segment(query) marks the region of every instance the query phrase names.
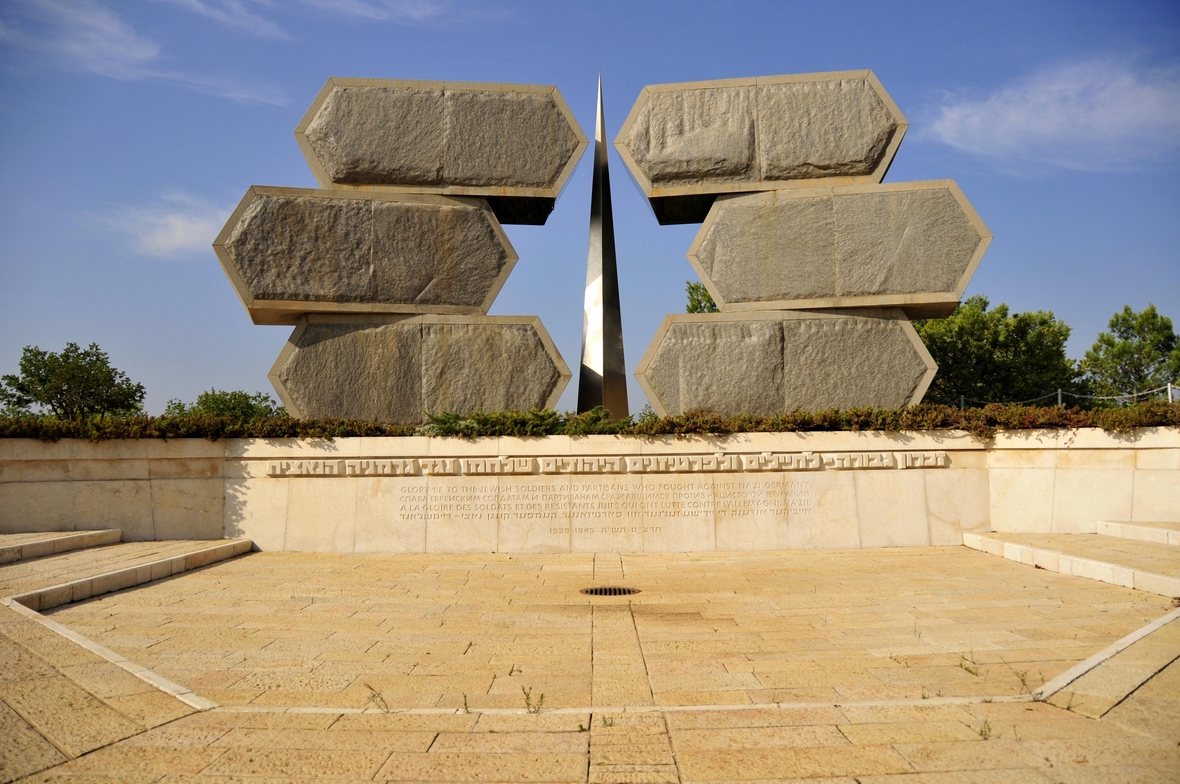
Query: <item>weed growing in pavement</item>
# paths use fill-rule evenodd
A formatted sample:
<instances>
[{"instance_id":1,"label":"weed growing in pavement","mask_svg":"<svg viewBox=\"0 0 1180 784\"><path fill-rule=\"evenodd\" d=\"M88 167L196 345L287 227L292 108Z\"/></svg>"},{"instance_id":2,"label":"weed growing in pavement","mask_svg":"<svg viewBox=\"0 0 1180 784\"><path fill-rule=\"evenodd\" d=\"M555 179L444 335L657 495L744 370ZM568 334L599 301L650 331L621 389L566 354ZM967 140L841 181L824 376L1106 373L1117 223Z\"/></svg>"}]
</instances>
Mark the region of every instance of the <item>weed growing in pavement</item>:
<instances>
[{"instance_id":1,"label":"weed growing in pavement","mask_svg":"<svg viewBox=\"0 0 1180 784\"><path fill-rule=\"evenodd\" d=\"M959 667L975 677L979 677L979 668L968 663L968 660L962 656L960 658Z\"/></svg>"},{"instance_id":2,"label":"weed growing in pavement","mask_svg":"<svg viewBox=\"0 0 1180 784\"><path fill-rule=\"evenodd\" d=\"M391 709L381 693L379 692L370 685L365 682L364 686L370 690L369 702L373 704L384 713L390 713Z\"/></svg>"},{"instance_id":3,"label":"weed growing in pavement","mask_svg":"<svg viewBox=\"0 0 1180 784\"><path fill-rule=\"evenodd\" d=\"M892 654L888 657L895 662L907 668L911 667L907 659L902 659L895 654Z\"/></svg>"},{"instance_id":4,"label":"weed growing in pavement","mask_svg":"<svg viewBox=\"0 0 1180 784\"><path fill-rule=\"evenodd\" d=\"M989 722L985 719L982 726L978 731L979 736L985 741L989 739L992 731Z\"/></svg>"},{"instance_id":5,"label":"weed growing in pavement","mask_svg":"<svg viewBox=\"0 0 1180 784\"><path fill-rule=\"evenodd\" d=\"M471 713L468 703L468 697L464 692L463 697L463 707L464 713L469 714Z\"/></svg>"},{"instance_id":6,"label":"weed growing in pavement","mask_svg":"<svg viewBox=\"0 0 1180 784\"><path fill-rule=\"evenodd\" d=\"M531 695L531 687L527 689L522 686L521 688L524 696L526 711L531 714L536 714L541 712L545 695L541 693L536 703L533 703Z\"/></svg>"},{"instance_id":7,"label":"weed growing in pavement","mask_svg":"<svg viewBox=\"0 0 1180 784\"><path fill-rule=\"evenodd\" d=\"M613 717L609 717L604 714L601 718L601 722L603 727L613 727L615 722Z\"/></svg>"}]
</instances>

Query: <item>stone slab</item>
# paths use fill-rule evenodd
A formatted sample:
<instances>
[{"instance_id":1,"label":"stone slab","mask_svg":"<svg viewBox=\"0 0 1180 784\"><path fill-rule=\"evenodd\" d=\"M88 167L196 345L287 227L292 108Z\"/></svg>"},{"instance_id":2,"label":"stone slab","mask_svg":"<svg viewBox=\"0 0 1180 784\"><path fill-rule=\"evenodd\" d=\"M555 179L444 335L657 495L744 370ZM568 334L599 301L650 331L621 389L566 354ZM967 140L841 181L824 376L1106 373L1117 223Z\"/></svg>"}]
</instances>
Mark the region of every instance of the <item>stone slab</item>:
<instances>
[{"instance_id":1,"label":"stone slab","mask_svg":"<svg viewBox=\"0 0 1180 784\"><path fill-rule=\"evenodd\" d=\"M294 132L317 181L325 188L350 187L487 197L501 223L543 224L589 142L556 87L490 83L330 78Z\"/></svg>"},{"instance_id":2,"label":"stone slab","mask_svg":"<svg viewBox=\"0 0 1180 784\"><path fill-rule=\"evenodd\" d=\"M248 191L212 245L227 275L255 324L295 324L303 313L432 313L485 314L519 257L484 199L422 195L252 186Z\"/></svg>"},{"instance_id":3,"label":"stone slab","mask_svg":"<svg viewBox=\"0 0 1180 784\"><path fill-rule=\"evenodd\" d=\"M440 316L392 317L308 316L301 320L270 372L270 378L289 413L300 418L340 418L399 423L424 423L427 413L541 409L555 405L571 373L537 317Z\"/></svg>"},{"instance_id":4,"label":"stone slab","mask_svg":"<svg viewBox=\"0 0 1180 784\"><path fill-rule=\"evenodd\" d=\"M782 190L717 198L687 256L722 311L901 306L911 318L946 317L959 302L992 237L953 180Z\"/></svg>"},{"instance_id":5,"label":"stone slab","mask_svg":"<svg viewBox=\"0 0 1180 784\"><path fill-rule=\"evenodd\" d=\"M920 402L937 368L912 326L898 309L865 310L852 315L832 312L758 312L667 315L636 370L636 376L654 409L661 416L703 408L731 415L743 414L773 416L799 408L806 410L867 407L898 408Z\"/></svg>"},{"instance_id":6,"label":"stone slab","mask_svg":"<svg viewBox=\"0 0 1180 784\"><path fill-rule=\"evenodd\" d=\"M822 180L831 185L880 183L909 124L871 71L866 70L654 85L645 86L618 134L614 145L655 210L661 224L702 222L716 194L780 189Z\"/></svg>"}]
</instances>

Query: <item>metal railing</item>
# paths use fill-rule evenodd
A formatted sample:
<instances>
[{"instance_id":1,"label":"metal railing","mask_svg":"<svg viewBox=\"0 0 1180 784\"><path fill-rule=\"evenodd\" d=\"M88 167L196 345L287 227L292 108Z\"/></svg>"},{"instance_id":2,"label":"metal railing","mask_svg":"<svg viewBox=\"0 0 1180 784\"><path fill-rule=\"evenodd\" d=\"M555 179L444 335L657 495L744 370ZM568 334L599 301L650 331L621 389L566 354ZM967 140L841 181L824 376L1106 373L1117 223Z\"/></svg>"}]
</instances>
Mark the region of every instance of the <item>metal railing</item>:
<instances>
[{"instance_id":1,"label":"metal railing","mask_svg":"<svg viewBox=\"0 0 1180 784\"><path fill-rule=\"evenodd\" d=\"M1006 403L1016 405L1023 405L1056 398L1056 406L1064 406L1064 397L1092 400L1110 400L1120 404L1127 402L1136 402L1140 399L1165 391L1168 403L1180 401L1180 384L1170 382L1163 386L1148 390L1131 393L1121 393L1117 395L1107 396L1088 395L1077 393L1067 392L1061 389L1035 398L1019 401L1006 401ZM983 405L999 402L979 400L960 395L960 408L964 409L967 402Z\"/></svg>"}]
</instances>

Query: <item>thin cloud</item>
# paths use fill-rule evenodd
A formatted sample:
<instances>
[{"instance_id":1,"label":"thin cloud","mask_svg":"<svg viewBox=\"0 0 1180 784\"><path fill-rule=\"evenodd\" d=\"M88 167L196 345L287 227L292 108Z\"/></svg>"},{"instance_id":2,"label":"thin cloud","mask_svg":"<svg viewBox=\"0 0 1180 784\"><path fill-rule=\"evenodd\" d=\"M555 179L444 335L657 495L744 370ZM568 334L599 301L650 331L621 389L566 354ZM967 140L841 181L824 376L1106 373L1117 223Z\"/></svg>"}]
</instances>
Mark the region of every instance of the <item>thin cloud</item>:
<instances>
[{"instance_id":1,"label":"thin cloud","mask_svg":"<svg viewBox=\"0 0 1180 784\"><path fill-rule=\"evenodd\" d=\"M457 24L476 19L489 19L509 16L510 12L503 8L489 8L487 4L450 0L302 0L304 5L341 16L364 20L386 22L409 26Z\"/></svg>"},{"instance_id":2,"label":"thin cloud","mask_svg":"<svg viewBox=\"0 0 1180 784\"><path fill-rule=\"evenodd\" d=\"M38 53L58 68L89 73L124 81L154 80L168 82L206 94L243 101L285 105L285 97L274 87L245 85L224 77L197 75L159 68L162 48L152 40L138 34L112 11L93 0L24 0L10 6L9 10L18 12L19 18L0 19L0 41Z\"/></svg>"},{"instance_id":3,"label":"thin cloud","mask_svg":"<svg viewBox=\"0 0 1180 784\"><path fill-rule=\"evenodd\" d=\"M164 0L164 1L214 20L229 27L238 28L252 35L285 40L294 40L294 38L281 29L276 23L251 12L245 3L238 0Z\"/></svg>"},{"instance_id":4,"label":"thin cloud","mask_svg":"<svg viewBox=\"0 0 1180 784\"><path fill-rule=\"evenodd\" d=\"M375 1L357 0L303 0L304 4L318 9L375 21L387 21L404 24L417 24L432 21L444 15L452 4L438 0L379 0Z\"/></svg>"},{"instance_id":5,"label":"thin cloud","mask_svg":"<svg viewBox=\"0 0 1180 784\"><path fill-rule=\"evenodd\" d=\"M1125 63L1109 59L1051 67L1026 77L985 98L947 97L926 134L956 149L1009 162L1031 161L1080 170L1129 170L1170 156L1180 149L1180 67L1136 71Z\"/></svg>"},{"instance_id":6,"label":"thin cloud","mask_svg":"<svg viewBox=\"0 0 1180 784\"><path fill-rule=\"evenodd\" d=\"M161 197L156 203L144 206L128 207L99 218L99 224L120 236L124 245L136 255L161 259L172 259L210 252L211 245L232 212L232 207L215 205L182 193L169 193Z\"/></svg>"}]
</instances>

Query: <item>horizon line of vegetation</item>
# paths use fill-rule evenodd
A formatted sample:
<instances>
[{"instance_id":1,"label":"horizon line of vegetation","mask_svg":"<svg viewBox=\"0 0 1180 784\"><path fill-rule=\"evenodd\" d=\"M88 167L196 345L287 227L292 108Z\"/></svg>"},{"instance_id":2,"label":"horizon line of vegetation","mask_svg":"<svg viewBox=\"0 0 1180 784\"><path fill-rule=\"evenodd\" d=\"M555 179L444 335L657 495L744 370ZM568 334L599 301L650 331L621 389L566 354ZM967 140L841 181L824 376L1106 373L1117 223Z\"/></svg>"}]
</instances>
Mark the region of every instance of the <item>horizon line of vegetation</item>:
<instances>
[{"instance_id":1,"label":"horizon line of vegetation","mask_svg":"<svg viewBox=\"0 0 1180 784\"><path fill-rule=\"evenodd\" d=\"M1148 427L1180 427L1180 403L1148 401L1124 406L1090 409L999 403L970 408L933 404L920 404L899 409L851 408L809 412L797 410L775 416L727 415L701 410L660 417L647 406L642 413L611 422L609 413L600 407L581 414L553 410L509 411L428 414L426 425L404 425L341 419L294 419L284 412L250 417L184 412L161 416L134 415L130 416L96 415L80 419L62 419L45 415L0 416L0 438L29 438L52 442L66 437L92 440L193 438L328 439L351 437L522 437L611 435L636 437L675 436L723 436L740 433L852 431L965 431L980 439L989 439L999 431L1095 428L1121 434Z\"/></svg>"}]
</instances>

